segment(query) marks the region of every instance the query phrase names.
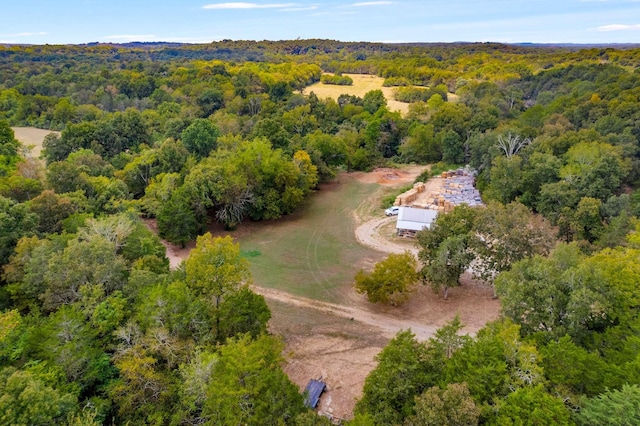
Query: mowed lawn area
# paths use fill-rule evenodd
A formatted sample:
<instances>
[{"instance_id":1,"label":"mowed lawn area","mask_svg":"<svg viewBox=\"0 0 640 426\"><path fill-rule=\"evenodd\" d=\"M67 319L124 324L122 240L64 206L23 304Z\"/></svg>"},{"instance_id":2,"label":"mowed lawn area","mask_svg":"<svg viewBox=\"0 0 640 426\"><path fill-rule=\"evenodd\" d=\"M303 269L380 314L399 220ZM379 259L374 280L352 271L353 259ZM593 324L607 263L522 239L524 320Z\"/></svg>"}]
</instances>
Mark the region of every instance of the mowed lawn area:
<instances>
[{"instance_id":1,"label":"mowed lawn area","mask_svg":"<svg viewBox=\"0 0 640 426\"><path fill-rule=\"evenodd\" d=\"M326 184L308 199L307 203L294 214L283 219L269 223L249 224L250 229L239 229L238 235L230 234L238 239L242 251L249 261L254 283L259 286L279 289L293 294L330 302L338 302L352 284L355 273L361 268L383 259L385 255L362 245L356 241L354 232L355 224L354 213L363 202L367 203L381 187L376 184L362 183L343 173L337 183Z\"/></svg>"}]
</instances>

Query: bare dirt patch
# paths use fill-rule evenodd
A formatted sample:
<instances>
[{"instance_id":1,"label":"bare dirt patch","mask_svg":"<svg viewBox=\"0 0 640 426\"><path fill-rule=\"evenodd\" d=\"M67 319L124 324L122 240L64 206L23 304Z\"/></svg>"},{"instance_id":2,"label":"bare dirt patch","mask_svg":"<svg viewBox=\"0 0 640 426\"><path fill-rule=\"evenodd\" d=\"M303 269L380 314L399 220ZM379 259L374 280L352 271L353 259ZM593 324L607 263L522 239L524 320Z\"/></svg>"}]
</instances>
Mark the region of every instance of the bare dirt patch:
<instances>
[{"instance_id":1,"label":"bare dirt patch","mask_svg":"<svg viewBox=\"0 0 640 426\"><path fill-rule=\"evenodd\" d=\"M425 170L429 169L429 166L419 165L412 165L401 168L377 168L370 172L355 172L349 173L352 177L363 183L374 183L389 187L398 187L413 183L416 178Z\"/></svg>"},{"instance_id":2,"label":"bare dirt patch","mask_svg":"<svg viewBox=\"0 0 640 426\"><path fill-rule=\"evenodd\" d=\"M311 378L323 378L327 384L328 390L321 399L318 410L340 419L351 418L356 401L361 395L365 379L376 365L375 357L399 331L409 329L415 334L417 339L424 341L433 336L436 330L458 315L465 326L462 332L474 334L488 321L496 318L499 306L497 300L493 299L491 289L464 276L462 286L450 290L449 299L445 300L425 286L418 286L415 293L407 303L399 307L381 306L369 303L364 296L350 292L339 305L320 302L269 289L255 288L257 292L264 295L273 313L270 328L273 333L283 336L286 344L285 355L287 362L284 369L290 379L302 389Z\"/></svg>"},{"instance_id":3,"label":"bare dirt patch","mask_svg":"<svg viewBox=\"0 0 640 426\"><path fill-rule=\"evenodd\" d=\"M360 398L366 376L376 366L375 357L390 340L381 334L375 327L344 317L331 315L321 311L278 301L274 299L266 299L274 315L270 323L271 332L282 335L286 346L285 352L286 364L282 367L289 377L302 391L310 379L322 378L327 384L327 390L320 400L318 411L340 419L351 418L356 400Z\"/></svg>"}]
</instances>

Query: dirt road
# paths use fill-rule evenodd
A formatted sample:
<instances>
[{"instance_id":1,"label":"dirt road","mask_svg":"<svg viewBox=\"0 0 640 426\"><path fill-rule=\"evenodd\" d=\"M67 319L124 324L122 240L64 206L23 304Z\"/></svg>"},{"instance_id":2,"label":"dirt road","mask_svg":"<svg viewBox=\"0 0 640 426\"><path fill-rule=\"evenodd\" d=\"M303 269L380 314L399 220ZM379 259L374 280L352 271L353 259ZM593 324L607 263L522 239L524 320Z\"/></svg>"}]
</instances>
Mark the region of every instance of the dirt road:
<instances>
[{"instance_id":1,"label":"dirt road","mask_svg":"<svg viewBox=\"0 0 640 426\"><path fill-rule=\"evenodd\" d=\"M397 315L392 315L388 313L375 312L362 307L341 305L323 302L294 295L282 291L254 286L252 290L268 299L306 309L313 309L323 313L344 318L371 326L375 327L380 330L385 337L392 338L401 330L405 330L410 328L418 340L426 340L434 335L437 327L424 324L423 322L414 319L398 318Z\"/></svg>"},{"instance_id":2,"label":"dirt road","mask_svg":"<svg viewBox=\"0 0 640 426\"><path fill-rule=\"evenodd\" d=\"M392 253L401 254L408 250L417 256L419 249L413 245L396 243L383 236L381 232L383 227L392 223L395 223L396 219L395 215L390 217L374 218L357 226L355 231L356 239L362 244L370 247L378 251L386 253Z\"/></svg>"}]
</instances>

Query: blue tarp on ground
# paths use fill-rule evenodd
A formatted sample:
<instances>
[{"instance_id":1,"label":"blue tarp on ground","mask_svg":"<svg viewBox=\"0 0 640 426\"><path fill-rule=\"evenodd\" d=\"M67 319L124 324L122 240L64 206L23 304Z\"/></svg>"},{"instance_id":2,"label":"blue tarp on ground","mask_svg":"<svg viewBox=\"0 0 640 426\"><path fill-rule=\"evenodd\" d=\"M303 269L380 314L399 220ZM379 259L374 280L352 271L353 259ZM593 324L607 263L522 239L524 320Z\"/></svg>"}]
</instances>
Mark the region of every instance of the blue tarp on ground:
<instances>
[{"instance_id":1,"label":"blue tarp on ground","mask_svg":"<svg viewBox=\"0 0 640 426\"><path fill-rule=\"evenodd\" d=\"M319 380L312 379L307 385L305 389L306 398L305 399L305 405L310 408L315 409L319 401L321 394L325 391L326 387L325 383Z\"/></svg>"}]
</instances>

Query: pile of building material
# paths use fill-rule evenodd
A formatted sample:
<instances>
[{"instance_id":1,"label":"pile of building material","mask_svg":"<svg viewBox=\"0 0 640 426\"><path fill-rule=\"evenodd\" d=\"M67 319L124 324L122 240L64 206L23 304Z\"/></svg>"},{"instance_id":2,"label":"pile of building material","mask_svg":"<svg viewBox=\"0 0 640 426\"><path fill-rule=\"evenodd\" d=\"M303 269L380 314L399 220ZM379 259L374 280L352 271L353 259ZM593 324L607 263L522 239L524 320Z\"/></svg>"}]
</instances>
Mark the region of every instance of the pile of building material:
<instances>
[{"instance_id":1,"label":"pile of building material","mask_svg":"<svg viewBox=\"0 0 640 426\"><path fill-rule=\"evenodd\" d=\"M424 184L420 183L416 183L413 189L397 197L394 205L401 206L408 206L434 210L447 213L453 210L455 206L462 204L473 206L484 205L479 192L474 186L475 179L473 173L467 169L460 169L444 172L440 176L432 178L441 180L440 189L429 194L420 195L424 190Z\"/></svg>"},{"instance_id":2,"label":"pile of building material","mask_svg":"<svg viewBox=\"0 0 640 426\"><path fill-rule=\"evenodd\" d=\"M479 192L474 186L474 174L465 168L446 172L440 176L433 177L434 181L429 180L433 185L429 185L433 192L427 193L424 183L416 183L412 189L398 196L395 201L394 206L400 206L396 227L397 235L411 237L415 236L417 232L430 227L439 212L449 213L458 205L465 204L472 206L483 205Z\"/></svg>"},{"instance_id":3,"label":"pile of building material","mask_svg":"<svg viewBox=\"0 0 640 426\"><path fill-rule=\"evenodd\" d=\"M420 194L424 192L425 188L424 183L420 182L416 182L411 190L403 193L396 197L394 204L394 206L409 206L413 204L418 198Z\"/></svg>"},{"instance_id":4,"label":"pile of building material","mask_svg":"<svg viewBox=\"0 0 640 426\"><path fill-rule=\"evenodd\" d=\"M479 192L474 186L475 179L473 175L464 169L458 169L458 170L446 172L446 176L442 175L443 182L441 191L438 193L433 193L431 198L433 207L440 211L449 212L457 205L466 204L470 206L484 205Z\"/></svg>"}]
</instances>

